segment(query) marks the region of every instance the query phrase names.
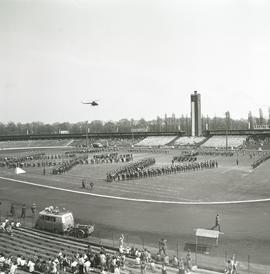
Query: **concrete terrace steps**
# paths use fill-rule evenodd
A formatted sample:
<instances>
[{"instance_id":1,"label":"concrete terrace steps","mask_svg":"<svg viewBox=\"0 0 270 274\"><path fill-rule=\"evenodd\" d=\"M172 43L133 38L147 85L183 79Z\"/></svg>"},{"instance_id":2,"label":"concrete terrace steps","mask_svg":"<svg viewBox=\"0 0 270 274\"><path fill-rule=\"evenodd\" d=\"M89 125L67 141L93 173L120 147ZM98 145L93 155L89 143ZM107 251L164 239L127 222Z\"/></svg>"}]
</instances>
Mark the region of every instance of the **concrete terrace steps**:
<instances>
[{"instance_id":1,"label":"concrete terrace steps","mask_svg":"<svg viewBox=\"0 0 270 274\"><path fill-rule=\"evenodd\" d=\"M140 141L139 143L135 144L135 147L159 147L166 146L172 142L172 141L177 139L179 137L176 135L174 136L149 136Z\"/></svg>"},{"instance_id":2,"label":"concrete terrace steps","mask_svg":"<svg viewBox=\"0 0 270 274\"><path fill-rule=\"evenodd\" d=\"M0 236L1 242L4 242L6 247L12 248L16 251L23 251L27 250L31 255L42 255L42 257L49 258L56 256L60 251L64 251L66 254L71 256L75 252L85 252L86 246L83 248L75 245L71 245L65 246L65 245L64 242L54 242L52 239L48 244L48 240L44 239L41 237L35 237L35 235L26 235L14 229L13 232L13 236L8 236L10 235L2 233Z\"/></svg>"},{"instance_id":3,"label":"concrete terrace steps","mask_svg":"<svg viewBox=\"0 0 270 274\"><path fill-rule=\"evenodd\" d=\"M76 248L81 250L85 250L89 244L90 244L93 251L96 250L100 250L101 246L107 249L108 253L113 253L119 249L115 248L113 248L113 247L94 243L90 237L89 240L83 239L79 239L74 237L68 236L64 236L44 231L40 231L35 229L22 228L22 227L17 229L16 230L35 238L40 239L41 239L52 242L64 245L67 247Z\"/></svg>"},{"instance_id":4,"label":"concrete terrace steps","mask_svg":"<svg viewBox=\"0 0 270 274\"><path fill-rule=\"evenodd\" d=\"M177 140L181 137L180 136L176 136L175 138L165 145L168 146L173 146L176 140Z\"/></svg>"},{"instance_id":5,"label":"concrete terrace steps","mask_svg":"<svg viewBox=\"0 0 270 274\"><path fill-rule=\"evenodd\" d=\"M185 148L185 149L193 147L194 148L198 147L198 146L204 142L206 137L200 136L182 136L175 140L175 146L181 148Z\"/></svg>"},{"instance_id":6,"label":"concrete terrace steps","mask_svg":"<svg viewBox=\"0 0 270 274\"><path fill-rule=\"evenodd\" d=\"M28 244L31 246L39 246L41 251L47 252L49 249L51 252L52 248L55 252L53 254L54 256L58 254L61 251L67 254L67 255L71 255L75 252L80 252L78 253L84 252L87 248L87 244L82 245L74 243L72 244L65 241L61 241L57 240L49 239L45 237L38 236L30 233L25 233L21 231L18 231L14 230L13 235L13 237L17 239L18 242L26 242L28 241L32 244ZM93 252L97 252L100 250L97 248L92 247Z\"/></svg>"},{"instance_id":7,"label":"concrete terrace steps","mask_svg":"<svg viewBox=\"0 0 270 274\"><path fill-rule=\"evenodd\" d=\"M45 249L54 250L59 252L61 249L61 251L65 250L63 246L65 245L63 243L51 242L45 240L41 243L43 244L42 248ZM38 245L40 248L41 240L39 239L37 239L33 237L32 236L30 240L29 238L22 235L15 235L13 234L15 238L19 240L17 241L27 241L31 240L31 245ZM77 248L69 245L65 248L70 249L72 248L73 250L81 252L84 249ZM61 246L58 245L61 244Z\"/></svg>"},{"instance_id":8,"label":"concrete terrace steps","mask_svg":"<svg viewBox=\"0 0 270 274\"><path fill-rule=\"evenodd\" d=\"M60 243L68 247L74 248L76 245L76 247L80 246L81 248L86 246L86 244L81 244L65 238L60 235L51 233L49 234L42 231L33 230L25 228L17 228L19 229L14 229L15 234L16 232L24 235L30 237L34 237L34 238L42 240L46 242L51 242L60 244Z\"/></svg>"},{"instance_id":9,"label":"concrete terrace steps","mask_svg":"<svg viewBox=\"0 0 270 274\"><path fill-rule=\"evenodd\" d=\"M39 249L36 245L36 247L33 247L29 244L22 243L18 242L16 238L13 238L12 236L9 238L5 238L1 237L1 245L4 243L6 247L10 248L8 249L13 249L22 255L26 251L28 255L32 255L30 257L34 256L38 256L40 253L42 257L51 258L57 255L57 253L52 252L48 251L44 251L40 245Z\"/></svg>"},{"instance_id":10,"label":"concrete terrace steps","mask_svg":"<svg viewBox=\"0 0 270 274\"><path fill-rule=\"evenodd\" d=\"M199 147L209 140L211 137L212 136L208 137L204 137L206 138L204 139L200 142L199 141L196 145L196 147Z\"/></svg>"},{"instance_id":11,"label":"concrete terrace steps","mask_svg":"<svg viewBox=\"0 0 270 274\"><path fill-rule=\"evenodd\" d=\"M53 245L48 246L46 245L40 245L40 241L36 241L36 243L32 238L30 243L29 239L13 233L13 235L14 236L10 237L10 241L15 242L15 244L21 244L25 246L27 246L36 251L36 250L40 250L41 248L46 252L52 252L57 253L59 252L59 248L55 248L57 247L57 245L53 246ZM0 235L0 239L1 237L3 241L3 235Z\"/></svg>"},{"instance_id":12,"label":"concrete terrace steps","mask_svg":"<svg viewBox=\"0 0 270 274\"><path fill-rule=\"evenodd\" d=\"M12 255L16 255L14 256L20 255L28 259L32 258L36 256L40 255L40 251L34 252L25 247L22 248L22 247L12 244L14 243L9 240L11 239L1 239L1 241L0 250ZM43 254L43 258L45 259L49 259L49 256Z\"/></svg>"}]
</instances>

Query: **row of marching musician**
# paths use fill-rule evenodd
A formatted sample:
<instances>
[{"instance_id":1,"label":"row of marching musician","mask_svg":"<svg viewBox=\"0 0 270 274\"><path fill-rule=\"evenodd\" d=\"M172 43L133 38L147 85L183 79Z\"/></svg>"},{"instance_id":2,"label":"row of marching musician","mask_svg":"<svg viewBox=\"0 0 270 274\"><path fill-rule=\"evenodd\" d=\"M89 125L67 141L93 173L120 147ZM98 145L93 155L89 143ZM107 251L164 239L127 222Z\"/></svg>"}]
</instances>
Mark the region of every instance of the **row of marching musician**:
<instances>
[{"instance_id":1,"label":"row of marching musician","mask_svg":"<svg viewBox=\"0 0 270 274\"><path fill-rule=\"evenodd\" d=\"M60 163L54 168L53 167L52 174L58 175L56 174L62 174L70 170L77 165L82 164L87 164L88 162L88 157L87 155L83 155L81 156L74 158L76 159L68 160L64 161Z\"/></svg>"},{"instance_id":2,"label":"row of marching musician","mask_svg":"<svg viewBox=\"0 0 270 274\"><path fill-rule=\"evenodd\" d=\"M116 180L122 178L123 174L125 176L129 176L138 172L145 169L145 168L150 166L151 165L155 164L155 159L153 158L147 158L129 164L118 169L107 173L107 178L105 179L109 182L115 181Z\"/></svg>"},{"instance_id":3,"label":"row of marching musician","mask_svg":"<svg viewBox=\"0 0 270 274\"><path fill-rule=\"evenodd\" d=\"M139 169L132 169L125 172L119 173L115 173L115 175L111 177L111 174L107 174L107 181L111 182L112 181L121 181L137 179L151 177L178 173L192 171L196 171L206 169L217 168L219 163L215 160L206 160L208 161L192 162L188 162L177 164L173 164L169 166L158 167Z\"/></svg>"},{"instance_id":4,"label":"row of marching musician","mask_svg":"<svg viewBox=\"0 0 270 274\"><path fill-rule=\"evenodd\" d=\"M93 155L93 156L89 161L89 163L94 164L114 163L121 163L133 161L133 155L131 154L122 154L114 153L111 153L107 154L101 154Z\"/></svg>"}]
</instances>

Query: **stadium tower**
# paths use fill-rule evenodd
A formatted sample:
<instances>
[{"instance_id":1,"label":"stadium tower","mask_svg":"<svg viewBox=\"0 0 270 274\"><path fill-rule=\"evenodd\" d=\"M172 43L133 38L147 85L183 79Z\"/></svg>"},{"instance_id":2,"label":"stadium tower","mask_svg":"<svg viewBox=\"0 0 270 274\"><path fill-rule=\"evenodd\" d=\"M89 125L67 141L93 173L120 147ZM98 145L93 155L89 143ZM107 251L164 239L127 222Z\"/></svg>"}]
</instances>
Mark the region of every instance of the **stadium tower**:
<instances>
[{"instance_id":1,"label":"stadium tower","mask_svg":"<svg viewBox=\"0 0 270 274\"><path fill-rule=\"evenodd\" d=\"M191 94L191 130L192 136L200 136L202 135L201 120L201 95L195 91L194 90L194 94Z\"/></svg>"}]
</instances>

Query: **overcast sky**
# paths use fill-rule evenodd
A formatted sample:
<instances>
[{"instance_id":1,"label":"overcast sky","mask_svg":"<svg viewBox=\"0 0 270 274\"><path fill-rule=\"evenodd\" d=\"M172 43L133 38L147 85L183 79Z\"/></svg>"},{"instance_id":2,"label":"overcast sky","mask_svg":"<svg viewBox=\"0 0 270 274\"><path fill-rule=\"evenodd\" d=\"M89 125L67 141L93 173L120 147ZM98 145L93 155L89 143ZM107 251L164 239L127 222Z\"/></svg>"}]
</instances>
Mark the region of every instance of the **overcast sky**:
<instances>
[{"instance_id":1,"label":"overcast sky","mask_svg":"<svg viewBox=\"0 0 270 274\"><path fill-rule=\"evenodd\" d=\"M67 121L72 122L100 119L105 120L118 120L122 118L151 119L173 113L177 116L190 114L190 95L195 89L202 95L202 113L206 116L224 116L225 111L230 110L232 118L247 118L248 111L252 110L254 115L258 115L258 108L262 107L266 117L270 99L270 1L211 0L84 0L0 0L0 121L5 123L9 121L22 122L40 121L45 122ZM80 104L82 100L100 99L100 106L95 108Z\"/></svg>"}]
</instances>

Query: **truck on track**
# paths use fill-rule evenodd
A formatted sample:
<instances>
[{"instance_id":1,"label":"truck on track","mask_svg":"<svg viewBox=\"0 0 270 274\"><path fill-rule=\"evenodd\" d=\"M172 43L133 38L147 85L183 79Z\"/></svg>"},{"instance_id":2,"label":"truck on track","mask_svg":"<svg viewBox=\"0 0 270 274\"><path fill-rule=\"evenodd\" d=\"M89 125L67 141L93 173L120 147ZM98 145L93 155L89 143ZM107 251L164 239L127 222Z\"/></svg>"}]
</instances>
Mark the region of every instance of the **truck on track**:
<instances>
[{"instance_id":1,"label":"truck on track","mask_svg":"<svg viewBox=\"0 0 270 274\"><path fill-rule=\"evenodd\" d=\"M94 230L94 225L75 224L73 215L71 211L63 209L61 211L59 208L50 206L39 212L38 217L35 224L35 229L42 230L58 234L66 235L75 237L80 238L86 238L92 234Z\"/></svg>"}]
</instances>

